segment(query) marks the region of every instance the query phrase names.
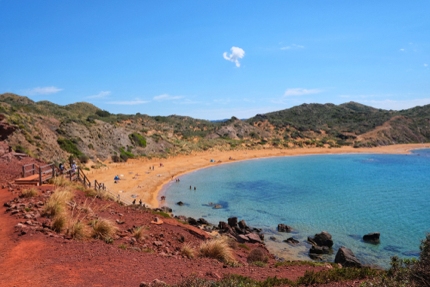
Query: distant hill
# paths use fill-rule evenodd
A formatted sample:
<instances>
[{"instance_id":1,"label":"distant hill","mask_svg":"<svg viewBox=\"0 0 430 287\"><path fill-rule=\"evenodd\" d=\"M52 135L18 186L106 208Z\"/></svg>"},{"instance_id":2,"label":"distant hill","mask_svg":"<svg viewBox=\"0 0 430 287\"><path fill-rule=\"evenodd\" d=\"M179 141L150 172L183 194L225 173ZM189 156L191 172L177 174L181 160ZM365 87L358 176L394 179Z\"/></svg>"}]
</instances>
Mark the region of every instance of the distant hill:
<instances>
[{"instance_id":1,"label":"distant hill","mask_svg":"<svg viewBox=\"0 0 430 287\"><path fill-rule=\"evenodd\" d=\"M35 157L50 161L63 161L69 158L75 158L84 162L90 159L94 161L110 159L117 161L124 161L131 157L144 156L164 156L213 149L225 150L236 149L256 149L272 147L285 148L310 146L335 148L344 145L351 145L355 147L424 142L430 142L430 105L399 111L390 111L374 108L353 102L338 105L330 104L305 104L287 109L259 115L246 120L240 120L234 117L228 120L210 121L195 119L185 116L172 115L167 117L159 116L153 117L138 113L134 115L112 114L89 103L83 102L62 106L46 101L35 102L25 97L8 93L0 94L0 137L17 151L29 153Z\"/></svg>"}]
</instances>

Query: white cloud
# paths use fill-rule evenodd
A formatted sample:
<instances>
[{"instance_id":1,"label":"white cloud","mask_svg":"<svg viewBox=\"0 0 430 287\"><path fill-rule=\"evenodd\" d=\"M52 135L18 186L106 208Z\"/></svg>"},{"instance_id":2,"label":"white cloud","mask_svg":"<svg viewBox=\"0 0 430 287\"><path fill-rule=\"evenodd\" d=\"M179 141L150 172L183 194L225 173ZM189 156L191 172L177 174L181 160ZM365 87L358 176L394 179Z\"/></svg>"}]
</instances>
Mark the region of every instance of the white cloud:
<instances>
[{"instance_id":1,"label":"white cloud","mask_svg":"<svg viewBox=\"0 0 430 287\"><path fill-rule=\"evenodd\" d=\"M427 68L429 66L427 65L429 64L425 63L422 65Z\"/></svg>"},{"instance_id":2,"label":"white cloud","mask_svg":"<svg viewBox=\"0 0 430 287\"><path fill-rule=\"evenodd\" d=\"M288 50L299 49L303 49L304 47L305 46L295 44L291 44L293 45L286 46L279 48L282 50Z\"/></svg>"},{"instance_id":3,"label":"white cloud","mask_svg":"<svg viewBox=\"0 0 430 287\"><path fill-rule=\"evenodd\" d=\"M295 96L299 96L311 94L317 94L323 92L319 89L313 89L295 88L290 88L285 91L284 96L285 97Z\"/></svg>"},{"instance_id":4,"label":"white cloud","mask_svg":"<svg viewBox=\"0 0 430 287\"><path fill-rule=\"evenodd\" d=\"M111 94L111 91L102 91L97 94L89 96L86 98L91 99L104 98Z\"/></svg>"},{"instance_id":5,"label":"white cloud","mask_svg":"<svg viewBox=\"0 0 430 287\"><path fill-rule=\"evenodd\" d=\"M236 67L240 67L240 64L239 59L241 59L244 57L245 53L245 51L241 48L233 46L230 50L231 50L231 54L229 56L226 51L225 53L224 51L223 56L224 59L235 63L236 65Z\"/></svg>"},{"instance_id":6,"label":"white cloud","mask_svg":"<svg viewBox=\"0 0 430 287\"><path fill-rule=\"evenodd\" d=\"M54 86L51 86L47 87L37 87L26 91L26 94L31 95L43 95L54 94L59 92L63 90Z\"/></svg>"},{"instance_id":7,"label":"white cloud","mask_svg":"<svg viewBox=\"0 0 430 287\"><path fill-rule=\"evenodd\" d=\"M134 99L136 100L122 101L113 101L107 102L107 104L122 105L139 105L148 103L150 101L139 100L141 99Z\"/></svg>"},{"instance_id":8,"label":"white cloud","mask_svg":"<svg viewBox=\"0 0 430 287\"><path fill-rule=\"evenodd\" d=\"M406 50L403 48L400 49L401 52L405 52Z\"/></svg>"},{"instance_id":9,"label":"white cloud","mask_svg":"<svg viewBox=\"0 0 430 287\"><path fill-rule=\"evenodd\" d=\"M155 96L154 95L153 100L158 101L163 101L176 100L181 99L184 97L182 96L171 96L167 94L163 94L161 95Z\"/></svg>"}]
</instances>

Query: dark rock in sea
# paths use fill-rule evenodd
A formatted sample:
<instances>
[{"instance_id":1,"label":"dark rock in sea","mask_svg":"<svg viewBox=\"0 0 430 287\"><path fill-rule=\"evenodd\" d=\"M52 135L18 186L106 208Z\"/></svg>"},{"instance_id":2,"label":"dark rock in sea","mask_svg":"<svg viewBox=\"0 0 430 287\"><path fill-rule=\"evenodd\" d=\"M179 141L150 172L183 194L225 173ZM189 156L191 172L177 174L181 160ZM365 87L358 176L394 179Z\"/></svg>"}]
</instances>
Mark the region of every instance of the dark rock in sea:
<instances>
[{"instance_id":1,"label":"dark rock in sea","mask_svg":"<svg viewBox=\"0 0 430 287\"><path fill-rule=\"evenodd\" d=\"M295 239L292 237L289 238L283 241L290 244L292 245L296 245L299 244L299 241Z\"/></svg>"},{"instance_id":2,"label":"dark rock in sea","mask_svg":"<svg viewBox=\"0 0 430 287\"><path fill-rule=\"evenodd\" d=\"M236 226L237 227L233 227L233 230L238 234L246 234L246 231L242 229L240 229L240 228Z\"/></svg>"},{"instance_id":3,"label":"dark rock in sea","mask_svg":"<svg viewBox=\"0 0 430 287\"><path fill-rule=\"evenodd\" d=\"M212 207L215 209L221 209L222 207L222 205L218 204L216 204Z\"/></svg>"},{"instance_id":4,"label":"dark rock in sea","mask_svg":"<svg viewBox=\"0 0 430 287\"><path fill-rule=\"evenodd\" d=\"M237 236L238 242L242 243L245 242L249 242L249 239L246 235L240 234Z\"/></svg>"},{"instance_id":5,"label":"dark rock in sea","mask_svg":"<svg viewBox=\"0 0 430 287\"><path fill-rule=\"evenodd\" d=\"M333 242L331 234L325 231L320 232L322 233L316 234L315 234L314 238L308 237L308 240L311 244L321 246L326 246L330 248L333 246Z\"/></svg>"},{"instance_id":6,"label":"dark rock in sea","mask_svg":"<svg viewBox=\"0 0 430 287\"><path fill-rule=\"evenodd\" d=\"M206 220L204 218L200 218L197 220L198 224L207 225L211 224Z\"/></svg>"},{"instance_id":7,"label":"dark rock in sea","mask_svg":"<svg viewBox=\"0 0 430 287\"><path fill-rule=\"evenodd\" d=\"M269 239L275 242L279 241L275 238L277 237L271 236Z\"/></svg>"},{"instance_id":8,"label":"dark rock in sea","mask_svg":"<svg viewBox=\"0 0 430 287\"><path fill-rule=\"evenodd\" d=\"M263 243L262 238L261 240L261 235L254 233L250 233L246 235L251 243Z\"/></svg>"},{"instance_id":9,"label":"dark rock in sea","mask_svg":"<svg viewBox=\"0 0 430 287\"><path fill-rule=\"evenodd\" d=\"M328 247L324 246L320 247L322 246L316 246L314 245L310 248L309 253L312 254L328 254L330 253L330 249Z\"/></svg>"},{"instance_id":10,"label":"dark rock in sea","mask_svg":"<svg viewBox=\"0 0 430 287\"><path fill-rule=\"evenodd\" d=\"M190 225L197 226L198 224L197 220L191 217L189 217L188 216L187 221Z\"/></svg>"},{"instance_id":11,"label":"dark rock in sea","mask_svg":"<svg viewBox=\"0 0 430 287\"><path fill-rule=\"evenodd\" d=\"M335 257L335 263L339 263L340 264L344 267L355 267L359 268L363 266L362 265L358 259L355 256L351 250L347 248L342 246L343 247L340 247Z\"/></svg>"},{"instance_id":12,"label":"dark rock in sea","mask_svg":"<svg viewBox=\"0 0 430 287\"><path fill-rule=\"evenodd\" d=\"M245 229L248 229L248 227L245 221L244 220L240 220L238 224L239 228L247 230Z\"/></svg>"},{"instance_id":13,"label":"dark rock in sea","mask_svg":"<svg viewBox=\"0 0 430 287\"><path fill-rule=\"evenodd\" d=\"M369 243L375 244L379 244L380 242L380 233L378 232L372 232L374 233L370 233L363 236L363 241Z\"/></svg>"},{"instance_id":14,"label":"dark rock in sea","mask_svg":"<svg viewBox=\"0 0 430 287\"><path fill-rule=\"evenodd\" d=\"M238 218L236 217L232 217L228 218L228 225L232 227L236 227L238 223Z\"/></svg>"},{"instance_id":15,"label":"dark rock in sea","mask_svg":"<svg viewBox=\"0 0 430 287\"><path fill-rule=\"evenodd\" d=\"M290 232L292 231L292 227L284 224L278 224L277 230L280 232Z\"/></svg>"},{"instance_id":16,"label":"dark rock in sea","mask_svg":"<svg viewBox=\"0 0 430 287\"><path fill-rule=\"evenodd\" d=\"M218 227L220 230L224 230L229 228L229 226L226 222L222 221L219 221Z\"/></svg>"},{"instance_id":17,"label":"dark rock in sea","mask_svg":"<svg viewBox=\"0 0 430 287\"><path fill-rule=\"evenodd\" d=\"M180 201L176 203L178 204L176 205L182 206L185 204L181 201Z\"/></svg>"}]
</instances>

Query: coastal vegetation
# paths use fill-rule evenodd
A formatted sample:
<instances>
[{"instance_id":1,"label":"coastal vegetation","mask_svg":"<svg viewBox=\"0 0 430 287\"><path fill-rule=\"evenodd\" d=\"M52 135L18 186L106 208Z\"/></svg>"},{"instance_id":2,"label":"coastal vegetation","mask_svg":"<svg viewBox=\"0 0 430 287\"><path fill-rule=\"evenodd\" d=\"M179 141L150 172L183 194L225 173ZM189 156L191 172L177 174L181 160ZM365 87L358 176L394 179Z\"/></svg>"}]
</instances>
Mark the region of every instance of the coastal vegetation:
<instances>
[{"instance_id":1,"label":"coastal vegetation","mask_svg":"<svg viewBox=\"0 0 430 287\"><path fill-rule=\"evenodd\" d=\"M352 102L339 105L329 104L305 104L287 109L259 115L243 121L235 117L221 121L211 121L176 115L166 116L151 116L139 113L133 115L113 114L88 103L83 102L62 106L46 101L35 102L27 98L13 94L6 93L0 95L1 122L4 127L6 137L11 146L17 151L30 154L34 157L51 161L53 158L59 161L72 156L79 161L84 162L110 159L115 162L123 162L136 157L163 157L180 154L188 154L194 151L259 149L268 148L303 148L307 147L336 148L347 145L358 148L403 143L421 143L430 141L430 105L399 111L377 109Z\"/></svg>"}]
</instances>

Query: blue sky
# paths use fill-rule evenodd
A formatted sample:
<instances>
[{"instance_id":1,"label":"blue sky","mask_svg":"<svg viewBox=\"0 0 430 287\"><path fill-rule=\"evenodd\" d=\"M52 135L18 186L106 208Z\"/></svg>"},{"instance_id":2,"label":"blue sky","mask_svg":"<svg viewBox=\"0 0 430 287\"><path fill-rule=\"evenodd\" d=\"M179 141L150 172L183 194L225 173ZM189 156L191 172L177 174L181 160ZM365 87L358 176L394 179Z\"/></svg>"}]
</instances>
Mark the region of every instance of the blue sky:
<instances>
[{"instance_id":1,"label":"blue sky","mask_svg":"<svg viewBox=\"0 0 430 287\"><path fill-rule=\"evenodd\" d=\"M176 114L211 120L231 117L246 118L262 113L280 110L305 103L341 103L353 101L379 108L397 110L430 103L430 0L405 1L333 1L329 0L265 1L100 1L0 0L0 93L10 92L26 96L35 101L46 100L62 105L83 101L91 103L112 113L162 115Z\"/></svg>"}]
</instances>

